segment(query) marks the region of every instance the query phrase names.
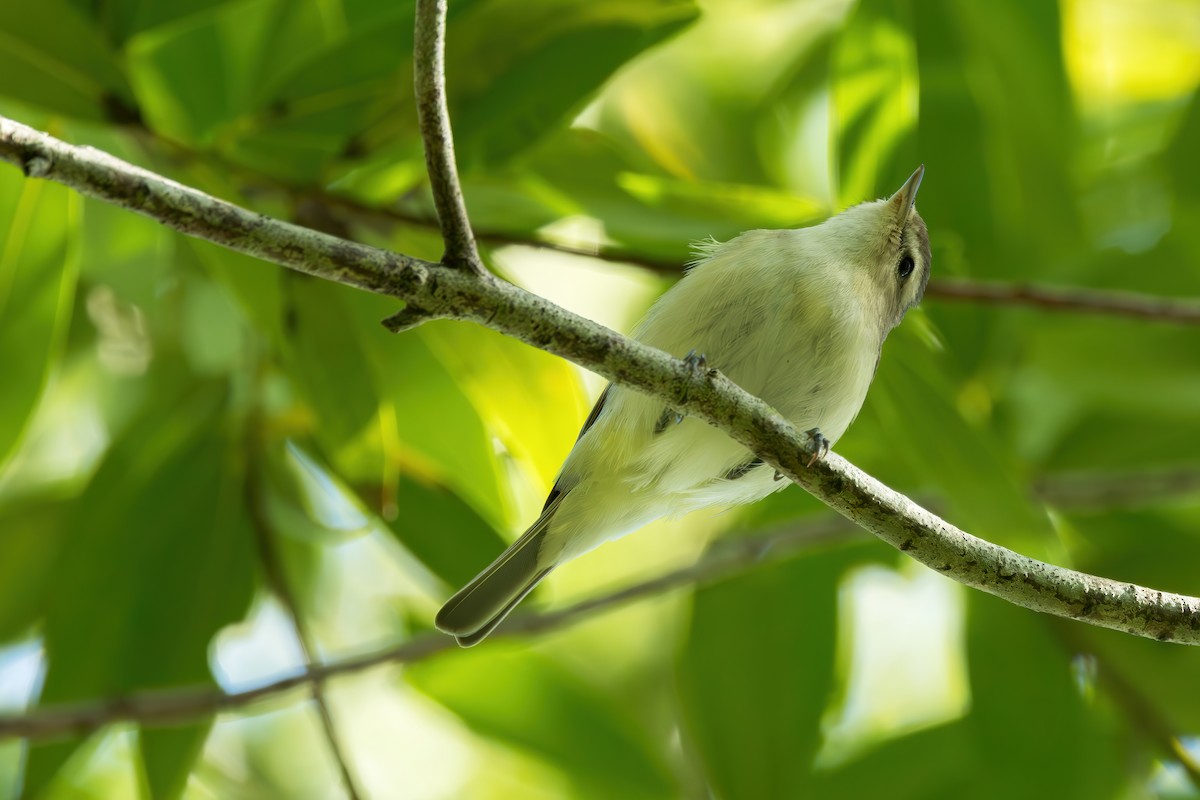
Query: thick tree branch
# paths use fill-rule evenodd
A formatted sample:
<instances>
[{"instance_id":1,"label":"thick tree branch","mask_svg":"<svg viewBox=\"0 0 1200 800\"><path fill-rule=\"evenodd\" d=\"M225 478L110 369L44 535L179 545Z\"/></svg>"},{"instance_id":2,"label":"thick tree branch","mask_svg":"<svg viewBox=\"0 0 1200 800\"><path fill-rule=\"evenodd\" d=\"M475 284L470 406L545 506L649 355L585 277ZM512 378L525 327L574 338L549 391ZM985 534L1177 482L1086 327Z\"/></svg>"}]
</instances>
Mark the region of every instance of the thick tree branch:
<instances>
[{"instance_id":1,"label":"thick tree branch","mask_svg":"<svg viewBox=\"0 0 1200 800\"><path fill-rule=\"evenodd\" d=\"M444 47L446 28L447 0L417 0L414 37L414 79L419 126L424 144L427 170L446 248L443 261L447 265L481 274L484 272L467 214L458 177L444 81Z\"/></svg>"},{"instance_id":2,"label":"thick tree branch","mask_svg":"<svg viewBox=\"0 0 1200 800\"><path fill-rule=\"evenodd\" d=\"M179 185L89 148L76 148L0 116L0 158L21 167L28 175L54 180L151 217L175 229L293 269L402 299L434 316L473 321L570 360L606 378L651 395L722 430L832 508L924 564L970 587L981 589L1026 608L1158 640L1200 645L1200 598L1173 594L1051 566L974 537L942 520L832 453L809 470L810 442L762 401L749 395L718 372L699 373L680 360L563 310L546 300L485 274L471 273L376 249L267 218Z\"/></svg>"},{"instance_id":3,"label":"thick tree branch","mask_svg":"<svg viewBox=\"0 0 1200 800\"><path fill-rule=\"evenodd\" d=\"M387 664L413 663L444 651L458 651L455 639L436 632L422 633L404 644L343 661L312 665L306 673L279 680L251 690L229 694L207 687L145 692L113 699L41 708L19 716L0 716L0 740L9 737L47 739L83 734L121 720L147 725L171 724L234 710L313 684ZM492 639L542 634L565 628L585 618L648 597L656 597L674 589L719 581L760 564L782 561L807 548L856 535L858 529L834 515L825 515L800 525L792 525L772 532L722 541L697 563L552 612L516 615L493 634Z\"/></svg>"}]
</instances>

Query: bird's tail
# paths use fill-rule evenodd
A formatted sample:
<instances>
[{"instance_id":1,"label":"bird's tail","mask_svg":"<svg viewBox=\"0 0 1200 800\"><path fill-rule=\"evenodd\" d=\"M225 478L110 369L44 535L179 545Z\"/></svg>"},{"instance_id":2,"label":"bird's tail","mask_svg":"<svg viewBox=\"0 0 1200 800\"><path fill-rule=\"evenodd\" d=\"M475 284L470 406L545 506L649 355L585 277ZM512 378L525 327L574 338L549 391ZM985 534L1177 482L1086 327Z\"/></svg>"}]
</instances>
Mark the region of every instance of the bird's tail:
<instances>
[{"instance_id":1,"label":"bird's tail","mask_svg":"<svg viewBox=\"0 0 1200 800\"><path fill-rule=\"evenodd\" d=\"M554 567L539 567L538 556L549 522L558 506L557 499L548 505L535 523L490 565L446 602L437 615L435 625L444 632L454 635L461 646L470 647L482 641L533 589Z\"/></svg>"}]
</instances>

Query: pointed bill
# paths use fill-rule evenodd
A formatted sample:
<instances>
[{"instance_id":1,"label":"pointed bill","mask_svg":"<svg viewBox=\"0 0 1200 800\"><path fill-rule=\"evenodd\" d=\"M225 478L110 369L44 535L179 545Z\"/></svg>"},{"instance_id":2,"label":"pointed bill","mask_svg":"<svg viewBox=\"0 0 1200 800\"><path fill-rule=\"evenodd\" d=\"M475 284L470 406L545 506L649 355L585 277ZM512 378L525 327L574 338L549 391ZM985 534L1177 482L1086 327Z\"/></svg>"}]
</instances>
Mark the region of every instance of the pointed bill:
<instances>
[{"instance_id":1,"label":"pointed bill","mask_svg":"<svg viewBox=\"0 0 1200 800\"><path fill-rule=\"evenodd\" d=\"M898 219L902 222L907 219L915 203L917 193L921 183L925 169L922 163L899 190L889 199L889 203L896 209Z\"/></svg>"}]
</instances>

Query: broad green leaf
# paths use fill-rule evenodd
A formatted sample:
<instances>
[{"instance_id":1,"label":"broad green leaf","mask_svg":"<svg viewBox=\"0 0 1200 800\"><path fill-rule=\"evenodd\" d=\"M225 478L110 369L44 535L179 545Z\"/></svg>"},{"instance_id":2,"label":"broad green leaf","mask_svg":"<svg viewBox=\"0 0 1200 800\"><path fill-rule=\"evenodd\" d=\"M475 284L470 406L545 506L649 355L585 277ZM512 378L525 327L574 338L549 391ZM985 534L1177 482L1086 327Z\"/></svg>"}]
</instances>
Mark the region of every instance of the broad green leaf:
<instances>
[{"instance_id":1,"label":"broad green leaf","mask_svg":"<svg viewBox=\"0 0 1200 800\"><path fill-rule=\"evenodd\" d=\"M120 43L141 32L201 14L223 5L231 4L237 0L173 0L166 2L159 0L109 0L101 5L87 0L71 0L72 4L93 15L96 23L103 27L111 40Z\"/></svg>"},{"instance_id":2,"label":"broad green leaf","mask_svg":"<svg viewBox=\"0 0 1200 800\"><path fill-rule=\"evenodd\" d=\"M861 447L871 454L862 461L884 480L908 489L935 488L949 511L948 516L977 535L1023 548L1049 547L1052 530L1044 512L1027 497L1011 454L990 428L968 421L954 401L956 393L945 360L919 339L914 329L907 328L896 331L885 344L880 366L861 419L856 422L843 450L854 461Z\"/></svg>"},{"instance_id":3,"label":"broad green leaf","mask_svg":"<svg viewBox=\"0 0 1200 800\"><path fill-rule=\"evenodd\" d=\"M448 32L447 81L459 160L467 165L496 165L529 148L554 129L569 122L613 72L638 53L677 32L696 18L699 11L690 0L612 0L603 4L573 0L536 0L513 6L499 2L477 3L460 14Z\"/></svg>"},{"instance_id":4,"label":"broad green leaf","mask_svg":"<svg viewBox=\"0 0 1200 800\"><path fill-rule=\"evenodd\" d=\"M27 635L41 618L49 592L54 584L54 572L62 543L66 536L63 523L65 512L62 504L51 498L11 502L0 506L0 645Z\"/></svg>"},{"instance_id":5,"label":"broad green leaf","mask_svg":"<svg viewBox=\"0 0 1200 800\"><path fill-rule=\"evenodd\" d=\"M362 350L353 319L341 301L339 290L325 282L301 275L282 275L288 349L286 363L288 372L306 394L316 416L314 435L334 458L376 418L381 399L373 368Z\"/></svg>"},{"instance_id":6,"label":"broad green leaf","mask_svg":"<svg viewBox=\"0 0 1200 800\"><path fill-rule=\"evenodd\" d=\"M886 741L865 754L849 762L816 774L813 796L829 800L857 800L868 797L886 797L890 800L951 800L970 796L979 756L971 740L969 725L962 720Z\"/></svg>"},{"instance_id":7,"label":"broad green leaf","mask_svg":"<svg viewBox=\"0 0 1200 800\"><path fill-rule=\"evenodd\" d=\"M218 282L229 291L240 307L243 314L256 325L260 334L275 347L282 349L284 340L283 323L283 282L292 279L278 268L248 256L195 239L187 239L188 243L200 260Z\"/></svg>"},{"instance_id":8,"label":"broad green leaf","mask_svg":"<svg viewBox=\"0 0 1200 800\"><path fill-rule=\"evenodd\" d=\"M1077 553L1079 568L1094 574L1194 596L1200 594L1195 564L1200 562L1200 507L1193 503L1171 510L1096 513L1069 517L1073 553ZM1200 655L1195 648L1167 644L1073 623L1066 623L1074 649L1095 657L1099 692L1112 690L1121 709L1128 715L1148 714L1172 735L1189 735L1200 728L1200 696L1192 690L1200 663Z\"/></svg>"},{"instance_id":9,"label":"broad green leaf","mask_svg":"<svg viewBox=\"0 0 1200 800\"><path fill-rule=\"evenodd\" d=\"M494 525L508 527L508 497L500 482L500 470L490 432L458 378L429 348L418 330L397 336L387 333L378 322L396 309L391 301L324 282L289 276L287 293L295 305L289 313L289 372L305 390L316 417L314 432L333 463L352 486L391 487L402 464L453 490Z\"/></svg>"},{"instance_id":10,"label":"broad green leaf","mask_svg":"<svg viewBox=\"0 0 1200 800\"><path fill-rule=\"evenodd\" d=\"M395 493L396 518L389 524L397 538L432 571L453 587L463 586L501 552L508 542L497 534L494 528L458 496L442 487L426 484L422 480L402 475Z\"/></svg>"},{"instance_id":11,"label":"broad green leaf","mask_svg":"<svg viewBox=\"0 0 1200 800\"><path fill-rule=\"evenodd\" d=\"M821 743L820 724L832 692L837 611L837 587L847 567L880 552L860 544L809 553L785 563L767 566L733 579L701 589L695 595L691 624L678 669L685 741L696 751L715 796L726 798L805 797L812 785L813 760Z\"/></svg>"},{"instance_id":12,"label":"broad green leaf","mask_svg":"<svg viewBox=\"0 0 1200 800\"><path fill-rule=\"evenodd\" d=\"M455 377L485 422L529 475L538 495L548 493L560 467L575 439L588 411L576 373L568 362L480 326L436 321L419 329L422 340Z\"/></svg>"},{"instance_id":13,"label":"broad green leaf","mask_svg":"<svg viewBox=\"0 0 1200 800\"><path fill-rule=\"evenodd\" d=\"M582 797L657 798L675 796L677 790L659 753L655 752L647 735L616 702L551 660L530 651L518 652L501 648L489 647L439 657L410 667L405 674L410 683L460 716L477 733L525 750L559 768Z\"/></svg>"},{"instance_id":14,"label":"broad green leaf","mask_svg":"<svg viewBox=\"0 0 1200 800\"><path fill-rule=\"evenodd\" d=\"M927 164L927 175L919 203L936 247L952 243L976 274L1002 278L1046 278L1045 266L1066 248L1078 243L1079 223L1071 191L1070 158L1075 126L1062 61L1058 4L1033 2L1011 3L995 8L964 0L938 0L913 5L920 81L920 116L917 142L919 158Z\"/></svg>"},{"instance_id":15,"label":"broad green leaf","mask_svg":"<svg viewBox=\"0 0 1200 800\"><path fill-rule=\"evenodd\" d=\"M150 798L182 798L191 771L202 750L213 723L211 718L195 724L164 727L144 728L140 731L138 742L144 770L146 796Z\"/></svg>"},{"instance_id":16,"label":"broad green leaf","mask_svg":"<svg viewBox=\"0 0 1200 800\"><path fill-rule=\"evenodd\" d=\"M0 94L54 112L91 120L111 118L119 106L133 107L133 95L126 82L118 58L86 18L67 0L40 0L36 2L7 2L0 17ZM116 112L118 116L127 115L127 111Z\"/></svg>"},{"instance_id":17,"label":"broad green leaf","mask_svg":"<svg viewBox=\"0 0 1200 800\"><path fill-rule=\"evenodd\" d=\"M165 397L110 451L85 493L74 504L46 613L44 640L49 665L39 702L44 705L126 694L131 691L212 682L206 655L212 638L221 627L238 619L249 604L253 583L253 534L245 512L242 468L227 431L222 387L208 385L180 397ZM142 732L148 774L157 797L167 788L180 788L208 724L200 721L185 732L173 731L160 738L152 727ZM36 745L30 751L26 786L31 795L50 778L72 748L44 750Z\"/></svg>"},{"instance_id":18,"label":"broad green leaf","mask_svg":"<svg viewBox=\"0 0 1200 800\"><path fill-rule=\"evenodd\" d=\"M981 756L972 781L972 796L982 798L1008 798L1016 795L1063 798L1124 797L1125 779L1120 769L1122 754L1111 721L1087 700L1073 670L1073 653L1068 641L1056 637L1046 619L981 592L971 592L968 637L972 700L969 722L970 734Z\"/></svg>"},{"instance_id":19,"label":"broad green leaf","mask_svg":"<svg viewBox=\"0 0 1200 800\"><path fill-rule=\"evenodd\" d=\"M60 356L71 316L78 265L77 241L80 234L81 202L78 196L66 188L43 181L23 179L19 173L6 169L0 176L0 362L3 366L5 388L0 394L0 465L9 457L20 440L27 423Z\"/></svg>"},{"instance_id":20,"label":"broad green leaf","mask_svg":"<svg viewBox=\"0 0 1200 800\"><path fill-rule=\"evenodd\" d=\"M898 187L919 161L912 146L912 136L917 120L917 72L915 45L910 35L908 4L902 0L859 0L834 43L831 100L837 128L840 204L846 206L884 195Z\"/></svg>"}]
</instances>

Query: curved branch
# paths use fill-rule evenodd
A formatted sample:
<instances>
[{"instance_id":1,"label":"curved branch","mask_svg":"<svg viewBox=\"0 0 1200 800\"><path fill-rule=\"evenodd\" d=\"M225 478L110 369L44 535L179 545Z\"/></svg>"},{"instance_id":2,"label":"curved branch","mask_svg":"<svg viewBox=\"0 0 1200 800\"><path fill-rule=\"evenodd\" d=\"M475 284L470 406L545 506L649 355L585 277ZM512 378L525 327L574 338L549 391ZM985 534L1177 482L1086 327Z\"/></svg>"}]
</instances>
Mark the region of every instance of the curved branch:
<instances>
[{"instance_id":1,"label":"curved branch","mask_svg":"<svg viewBox=\"0 0 1200 800\"><path fill-rule=\"evenodd\" d=\"M1200 600L1051 566L974 537L923 509L834 454L808 468L809 440L759 399L752 397L718 372L699 373L680 360L579 317L535 295L486 274L471 273L380 250L267 218L179 185L89 148L77 148L0 116L0 158L22 167L34 162L45 177L151 217L178 230L293 269L403 299L433 316L471 320L567 359L612 380L651 395L717 427L843 515L919 561L968 586L982 589L1023 607L1163 641L1200 645Z\"/></svg>"},{"instance_id":2,"label":"curved branch","mask_svg":"<svg viewBox=\"0 0 1200 800\"><path fill-rule=\"evenodd\" d=\"M424 147L428 175L446 249L443 259L444 264L480 274L484 273L468 218L458 177L445 89L444 50L446 27L447 0L417 0L414 37L414 83L419 125Z\"/></svg>"},{"instance_id":3,"label":"curved branch","mask_svg":"<svg viewBox=\"0 0 1200 800\"><path fill-rule=\"evenodd\" d=\"M83 734L120 720L157 725L177 723L242 708L312 684L388 664L412 663L445 651L457 651L455 640L435 631L419 635L405 643L351 659L312 665L305 673L284 678L251 690L228 694L210 687L147 691L120 698L39 708L23 715L0 716L0 741L7 737L45 739ZM585 618L644 598L657 597L670 590L718 581L761 564L782 561L809 547L855 535L857 529L832 514L811 520L800 526L795 525L769 533L718 542L706 556L692 565L548 613L529 613L511 617L491 638L525 636L560 630Z\"/></svg>"}]
</instances>

